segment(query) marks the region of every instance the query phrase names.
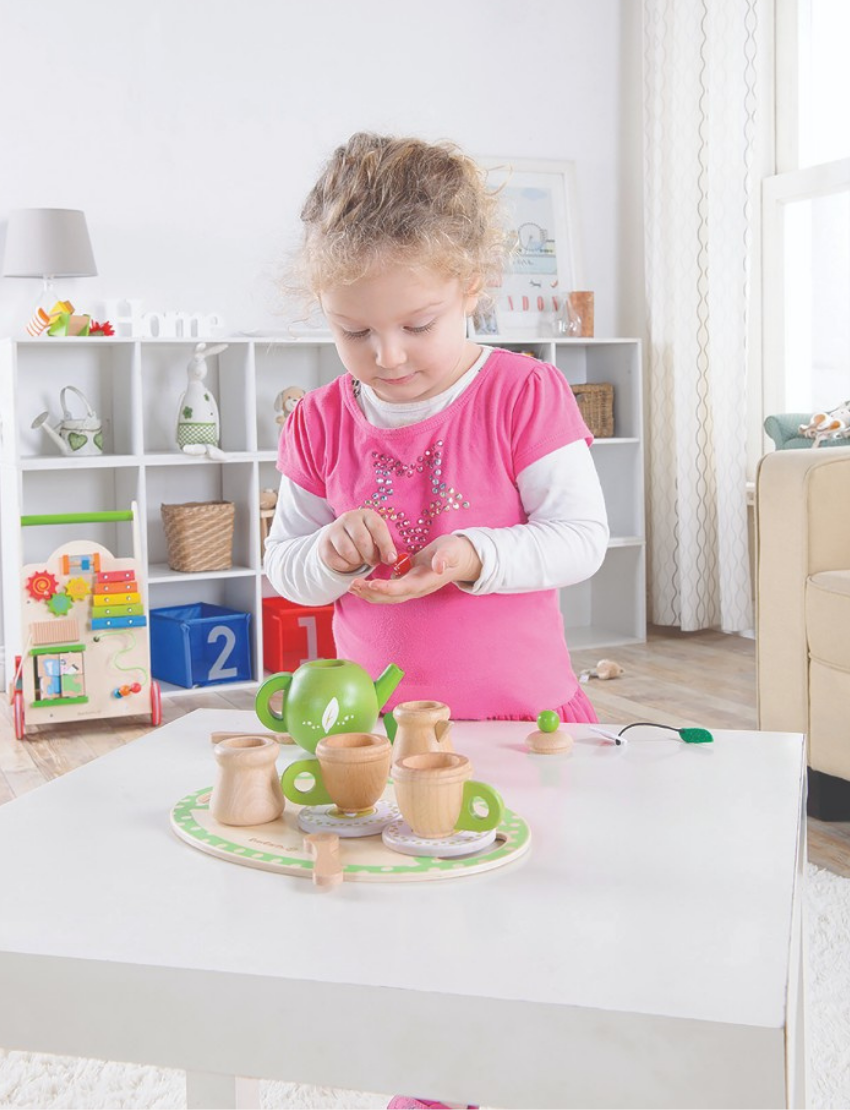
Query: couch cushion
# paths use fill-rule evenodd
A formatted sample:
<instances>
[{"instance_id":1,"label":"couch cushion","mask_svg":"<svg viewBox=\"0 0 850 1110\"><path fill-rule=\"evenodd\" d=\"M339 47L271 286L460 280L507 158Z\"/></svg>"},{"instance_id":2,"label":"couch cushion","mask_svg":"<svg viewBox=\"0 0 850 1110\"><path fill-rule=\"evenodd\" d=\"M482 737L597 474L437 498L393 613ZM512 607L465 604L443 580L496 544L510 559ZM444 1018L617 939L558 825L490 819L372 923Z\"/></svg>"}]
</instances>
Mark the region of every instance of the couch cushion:
<instances>
[{"instance_id":1,"label":"couch cushion","mask_svg":"<svg viewBox=\"0 0 850 1110\"><path fill-rule=\"evenodd\" d=\"M808 579L806 594L806 619L809 650L812 658L844 670L850 671L850 585L850 570L819 572Z\"/></svg>"}]
</instances>

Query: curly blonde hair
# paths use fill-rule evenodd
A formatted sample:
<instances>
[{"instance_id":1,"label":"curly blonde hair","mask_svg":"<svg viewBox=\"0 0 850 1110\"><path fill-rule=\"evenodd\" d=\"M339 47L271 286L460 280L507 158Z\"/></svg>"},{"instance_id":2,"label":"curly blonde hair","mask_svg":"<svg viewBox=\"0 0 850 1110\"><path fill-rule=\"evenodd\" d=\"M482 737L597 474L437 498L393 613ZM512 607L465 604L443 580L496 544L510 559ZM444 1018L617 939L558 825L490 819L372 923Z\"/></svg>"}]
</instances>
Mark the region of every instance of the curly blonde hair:
<instances>
[{"instance_id":1,"label":"curly blonde hair","mask_svg":"<svg viewBox=\"0 0 850 1110\"><path fill-rule=\"evenodd\" d=\"M359 132L334 151L305 202L300 216L305 228L299 267L304 284L315 297L330 286L355 282L379 260L427 267L445 276L458 278L465 290L498 283L506 251L506 239L496 190L487 188L485 171L451 142L430 143L414 138L399 138Z\"/></svg>"}]
</instances>

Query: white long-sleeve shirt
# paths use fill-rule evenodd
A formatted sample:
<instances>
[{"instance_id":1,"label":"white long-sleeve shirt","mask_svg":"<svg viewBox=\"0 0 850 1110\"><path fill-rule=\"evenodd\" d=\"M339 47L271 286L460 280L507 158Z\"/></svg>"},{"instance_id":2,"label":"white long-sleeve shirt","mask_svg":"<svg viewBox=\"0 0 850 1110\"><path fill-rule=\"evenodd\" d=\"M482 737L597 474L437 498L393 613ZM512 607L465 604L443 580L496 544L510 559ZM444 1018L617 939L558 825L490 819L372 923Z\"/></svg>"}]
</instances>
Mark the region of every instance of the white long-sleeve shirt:
<instances>
[{"instance_id":1,"label":"white long-sleeve shirt","mask_svg":"<svg viewBox=\"0 0 850 1110\"><path fill-rule=\"evenodd\" d=\"M531 592L567 586L587 579L598 569L604 558L609 537L606 508L600 482L587 444L582 439L555 450L523 469L517 476L517 485L528 522L510 527L456 529L472 543L483 565L477 582L458 587L474 594ZM336 516L328 503L282 475L275 515L266 544L264 570L278 593L300 605L327 605L346 593L352 579L370 572L368 565L346 574L329 569L319 557L319 543ZM377 427L400 427L424 420L448 406L470 384L489 356L490 348L483 348L481 356L465 375L443 393L427 400L400 404L383 401L366 385L361 385L358 402L366 418Z\"/></svg>"}]
</instances>

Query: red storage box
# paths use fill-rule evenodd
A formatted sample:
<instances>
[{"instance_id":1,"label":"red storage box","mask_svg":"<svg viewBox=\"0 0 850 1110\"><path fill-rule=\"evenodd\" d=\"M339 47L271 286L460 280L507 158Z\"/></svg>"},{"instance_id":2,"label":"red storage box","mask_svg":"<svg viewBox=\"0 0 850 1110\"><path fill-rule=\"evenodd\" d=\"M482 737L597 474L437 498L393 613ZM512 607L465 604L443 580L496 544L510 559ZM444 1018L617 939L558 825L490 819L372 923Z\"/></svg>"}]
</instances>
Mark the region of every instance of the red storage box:
<instances>
[{"instance_id":1,"label":"red storage box","mask_svg":"<svg viewBox=\"0 0 850 1110\"><path fill-rule=\"evenodd\" d=\"M305 662L318 658L336 658L336 651L332 631L333 605L318 607L302 607L280 597L263 598L263 660L265 669L274 672L292 672Z\"/></svg>"}]
</instances>

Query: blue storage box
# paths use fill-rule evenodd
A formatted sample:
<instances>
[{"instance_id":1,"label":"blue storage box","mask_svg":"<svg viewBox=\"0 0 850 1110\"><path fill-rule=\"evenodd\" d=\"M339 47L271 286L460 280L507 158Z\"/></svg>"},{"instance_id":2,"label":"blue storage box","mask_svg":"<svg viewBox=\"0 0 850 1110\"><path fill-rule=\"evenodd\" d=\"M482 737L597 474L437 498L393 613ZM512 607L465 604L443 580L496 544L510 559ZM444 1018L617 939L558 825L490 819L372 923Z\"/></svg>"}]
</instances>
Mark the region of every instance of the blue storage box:
<instances>
[{"instance_id":1,"label":"blue storage box","mask_svg":"<svg viewBox=\"0 0 850 1110\"><path fill-rule=\"evenodd\" d=\"M195 603L150 610L151 667L154 678L187 688L219 684L252 679L250 628L251 614L207 603Z\"/></svg>"}]
</instances>

